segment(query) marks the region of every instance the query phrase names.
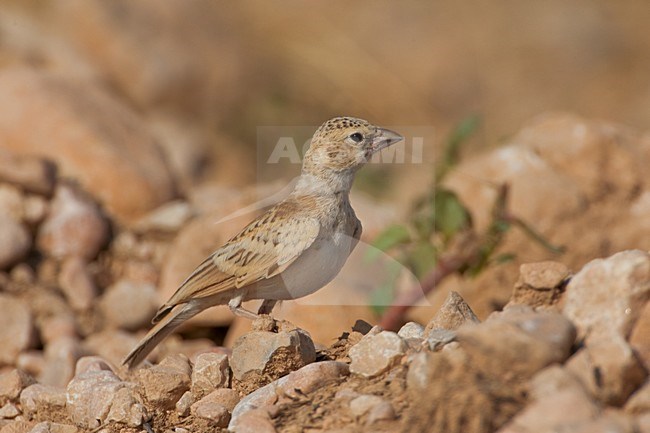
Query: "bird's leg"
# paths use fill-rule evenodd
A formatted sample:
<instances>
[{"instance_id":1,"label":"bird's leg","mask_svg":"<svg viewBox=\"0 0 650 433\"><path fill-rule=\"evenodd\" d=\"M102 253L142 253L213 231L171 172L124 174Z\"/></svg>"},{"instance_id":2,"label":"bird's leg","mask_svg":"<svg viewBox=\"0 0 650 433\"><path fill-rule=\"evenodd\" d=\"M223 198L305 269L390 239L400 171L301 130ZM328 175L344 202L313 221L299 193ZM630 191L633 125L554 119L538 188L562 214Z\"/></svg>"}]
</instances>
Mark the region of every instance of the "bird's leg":
<instances>
[{"instance_id":1,"label":"bird's leg","mask_svg":"<svg viewBox=\"0 0 650 433\"><path fill-rule=\"evenodd\" d=\"M259 316L253 312L252 312L241 307L242 300L243 298L243 294L233 298L228 302L228 306L232 313L238 316L250 319L251 320L256 320Z\"/></svg>"},{"instance_id":2,"label":"bird's leg","mask_svg":"<svg viewBox=\"0 0 650 433\"><path fill-rule=\"evenodd\" d=\"M258 315L269 314L271 313L277 302L277 300L267 299L265 299L260 306L257 313Z\"/></svg>"}]
</instances>

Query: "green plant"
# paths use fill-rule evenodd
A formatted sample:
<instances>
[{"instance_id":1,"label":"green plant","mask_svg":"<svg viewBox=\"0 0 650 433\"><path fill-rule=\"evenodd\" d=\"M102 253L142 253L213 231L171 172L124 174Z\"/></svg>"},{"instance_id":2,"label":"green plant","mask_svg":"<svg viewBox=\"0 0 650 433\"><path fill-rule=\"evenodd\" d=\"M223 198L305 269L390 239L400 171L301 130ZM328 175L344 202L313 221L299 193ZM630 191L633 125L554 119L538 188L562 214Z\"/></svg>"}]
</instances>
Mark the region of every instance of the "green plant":
<instances>
[{"instance_id":1,"label":"green plant","mask_svg":"<svg viewBox=\"0 0 650 433\"><path fill-rule=\"evenodd\" d=\"M382 325L388 329L398 326L406 310L444 278L454 272L469 277L475 276L489 266L514 259L513 253L497 254L496 252L506 233L513 227L518 227L534 240L549 250L560 253L562 249L550 244L531 226L509 212L507 207L509 188L507 184L499 186L491 214L491 221L485 233L476 233L468 209L454 192L443 186L442 182L448 173L459 163L461 146L474 134L480 123L478 116L470 116L461 122L454 130L447 141L442 157L436 167L433 183L429 191L414 204L410 218L406 223L389 226L374 240L373 245L377 250L370 249L366 258L373 261L382 252L391 252L399 261L388 269L389 277L373 294L371 302L377 314L383 315ZM400 263L406 267L419 279L421 286L395 300L395 289L401 268Z\"/></svg>"}]
</instances>

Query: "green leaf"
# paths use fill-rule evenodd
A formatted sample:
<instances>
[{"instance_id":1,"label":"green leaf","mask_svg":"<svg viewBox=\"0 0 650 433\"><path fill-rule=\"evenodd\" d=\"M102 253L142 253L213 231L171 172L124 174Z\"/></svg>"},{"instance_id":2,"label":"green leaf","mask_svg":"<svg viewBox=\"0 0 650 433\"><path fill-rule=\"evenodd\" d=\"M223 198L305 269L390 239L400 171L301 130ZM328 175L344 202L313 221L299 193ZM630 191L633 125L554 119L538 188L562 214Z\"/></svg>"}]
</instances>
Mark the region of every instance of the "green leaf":
<instances>
[{"instance_id":1,"label":"green leaf","mask_svg":"<svg viewBox=\"0 0 650 433\"><path fill-rule=\"evenodd\" d=\"M370 305L375 314L380 315L385 311L388 306L392 304L395 296L395 291L397 280L402 270L402 265L396 261L387 263L387 279L370 295Z\"/></svg>"},{"instance_id":2,"label":"green leaf","mask_svg":"<svg viewBox=\"0 0 650 433\"><path fill-rule=\"evenodd\" d=\"M470 115L461 121L452 132L445 147L441 160L436 169L435 183L438 184L446 175L451 168L457 164L459 160L460 148L463 142L473 135L480 123L480 117L476 115Z\"/></svg>"},{"instance_id":3,"label":"green leaf","mask_svg":"<svg viewBox=\"0 0 650 433\"><path fill-rule=\"evenodd\" d=\"M438 189L435 194L434 199L434 222L436 230L442 233L447 239L462 229L467 228L471 223L471 216L454 192L444 189Z\"/></svg>"},{"instance_id":4,"label":"green leaf","mask_svg":"<svg viewBox=\"0 0 650 433\"><path fill-rule=\"evenodd\" d=\"M493 262L499 264L507 263L512 261L516 258L516 254L512 253L503 253L498 255L492 259Z\"/></svg>"},{"instance_id":5,"label":"green leaf","mask_svg":"<svg viewBox=\"0 0 650 433\"><path fill-rule=\"evenodd\" d=\"M421 241L423 242L418 242L408 256L408 260L411 269L419 280L423 278L430 270L434 268L437 262L437 251L433 245L427 241Z\"/></svg>"},{"instance_id":6,"label":"green leaf","mask_svg":"<svg viewBox=\"0 0 650 433\"><path fill-rule=\"evenodd\" d=\"M366 260L370 261L374 260L380 256L381 252L386 251L398 245L410 242L411 236L406 226L396 224L388 227L376 237L372 244L375 248L368 249L366 256Z\"/></svg>"}]
</instances>

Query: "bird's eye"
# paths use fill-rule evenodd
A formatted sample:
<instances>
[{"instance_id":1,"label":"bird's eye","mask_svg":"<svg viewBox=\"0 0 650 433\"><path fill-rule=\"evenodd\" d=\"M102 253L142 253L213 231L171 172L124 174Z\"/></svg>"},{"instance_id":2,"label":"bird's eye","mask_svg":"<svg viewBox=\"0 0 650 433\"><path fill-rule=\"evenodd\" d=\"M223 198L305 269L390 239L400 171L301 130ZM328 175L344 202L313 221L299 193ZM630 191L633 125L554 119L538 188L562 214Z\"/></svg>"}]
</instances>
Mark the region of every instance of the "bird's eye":
<instances>
[{"instance_id":1,"label":"bird's eye","mask_svg":"<svg viewBox=\"0 0 650 433\"><path fill-rule=\"evenodd\" d=\"M350 135L349 138L356 143L358 143L362 141L363 139L363 135L360 133L357 132Z\"/></svg>"}]
</instances>

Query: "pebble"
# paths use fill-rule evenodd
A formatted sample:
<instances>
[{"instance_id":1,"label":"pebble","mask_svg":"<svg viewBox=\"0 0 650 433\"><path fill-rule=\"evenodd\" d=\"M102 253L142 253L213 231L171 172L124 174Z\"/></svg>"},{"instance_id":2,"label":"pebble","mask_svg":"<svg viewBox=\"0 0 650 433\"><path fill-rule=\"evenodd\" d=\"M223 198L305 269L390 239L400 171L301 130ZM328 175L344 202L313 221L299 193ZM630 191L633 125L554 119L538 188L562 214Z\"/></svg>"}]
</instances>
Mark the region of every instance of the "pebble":
<instances>
[{"instance_id":1,"label":"pebble","mask_svg":"<svg viewBox=\"0 0 650 433\"><path fill-rule=\"evenodd\" d=\"M255 432L247 426L260 424L259 429L266 426L265 422L258 419L268 419L268 412L264 410L259 412L253 410L268 407L278 402L279 395L297 398L310 393L349 374L349 368L346 363L335 361L324 361L310 364L258 389L244 397L234 408L228 429L239 433L244 432ZM259 430L260 432L269 430Z\"/></svg>"},{"instance_id":2,"label":"pebble","mask_svg":"<svg viewBox=\"0 0 650 433\"><path fill-rule=\"evenodd\" d=\"M6 182L18 186L26 191L49 196L52 192L54 188L56 175L56 168L55 164L48 160L43 158L31 156L22 156L14 155L4 150L0 152L0 181Z\"/></svg>"},{"instance_id":3,"label":"pebble","mask_svg":"<svg viewBox=\"0 0 650 433\"><path fill-rule=\"evenodd\" d=\"M3 405L8 402L16 402L22 390L33 383L34 383L34 379L29 375L22 371L17 369L13 369L0 375L0 405Z\"/></svg>"},{"instance_id":4,"label":"pebble","mask_svg":"<svg viewBox=\"0 0 650 433\"><path fill-rule=\"evenodd\" d=\"M0 294L0 327L0 365L14 364L19 353L33 346L35 334L32 319L32 314L24 301L12 297L4 294Z\"/></svg>"},{"instance_id":5,"label":"pebble","mask_svg":"<svg viewBox=\"0 0 650 433\"><path fill-rule=\"evenodd\" d=\"M31 385L24 389L20 395L20 402L23 413L29 416L39 413L57 414L64 414L66 406L66 389L36 383Z\"/></svg>"},{"instance_id":6,"label":"pebble","mask_svg":"<svg viewBox=\"0 0 650 433\"><path fill-rule=\"evenodd\" d=\"M234 377L241 383L241 390L245 392L253 390L315 361L316 355L314 343L306 332L299 329L294 329L289 331L281 331L277 333L264 331L255 331L245 334L235 341L233 348L230 362Z\"/></svg>"},{"instance_id":7,"label":"pebble","mask_svg":"<svg viewBox=\"0 0 650 433\"><path fill-rule=\"evenodd\" d=\"M211 398L211 395L208 395L191 406L191 413L195 416L213 421L218 427L226 427L230 420L230 413L227 408L218 402Z\"/></svg>"},{"instance_id":8,"label":"pebble","mask_svg":"<svg viewBox=\"0 0 650 433\"><path fill-rule=\"evenodd\" d=\"M152 232L175 233L180 230L187 221L192 217L193 213L191 205L184 201L177 200L168 202L150 212L139 220L133 227L137 232Z\"/></svg>"},{"instance_id":9,"label":"pebble","mask_svg":"<svg viewBox=\"0 0 650 433\"><path fill-rule=\"evenodd\" d=\"M218 388L228 387L230 384L231 374L229 364L228 355L221 353L212 353L203 353L198 355L194 364L191 377L191 391L195 398L201 398Z\"/></svg>"},{"instance_id":10,"label":"pebble","mask_svg":"<svg viewBox=\"0 0 650 433\"><path fill-rule=\"evenodd\" d=\"M393 366L397 364L405 353L407 348L406 344L396 333L388 331L382 331L374 335L369 333L350 349L349 356L351 360L350 367L350 373L357 374L369 378L377 376L386 371Z\"/></svg>"},{"instance_id":11,"label":"pebble","mask_svg":"<svg viewBox=\"0 0 650 433\"><path fill-rule=\"evenodd\" d=\"M11 403L6 403L5 405L0 408L0 419L12 419L16 417L21 414L21 413L15 405Z\"/></svg>"},{"instance_id":12,"label":"pebble","mask_svg":"<svg viewBox=\"0 0 650 433\"><path fill-rule=\"evenodd\" d=\"M45 361L43 369L38 378L39 383L61 387L65 387L74 376L77 360L82 356L82 350L78 339L74 337L65 337L65 336L50 342L45 348Z\"/></svg>"},{"instance_id":13,"label":"pebble","mask_svg":"<svg viewBox=\"0 0 650 433\"><path fill-rule=\"evenodd\" d=\"M98 292L97 288L91 276L88 271L86 260L77 256L72 256L65 259L62 264L58 277L59 286L64 294L69 305L76 311L86 311L91 308Z\"/></svg>"},{"instance_id":14,"label":"pebble","mask_svg":"<svg viewBox=\"0 0 650 433\"><path fill-rule=\"evenodd\" d=\"M189 361L185 355L177 354L164 358L159 364L149 368L143 368L136 371L136 381L142 388L146 399L158 409L164 410L175 408L176 404L186 391L190 390L191 378L190 380L191 369Z\"/></svg>"},{"instance_id":15,"label":"pebble","mask_svg":"<svg viewBox=\"0 0 650 433\"><path fill-rule=\"evenodd\" d=\"M81 193L71 185L59 184L56 189L54 197L51 203L50 212L40 226L37 236L37 244L39 248L45 255L57 258L64 258L70 256L75 256L87 259L93 259L108 240L109 232L109 226L96 204Z\"/></svg>"},{"instance_id":16,"label":"pebble","mask_svg":"<svg viewBox=\"0 0 650 433\"><path fill-rule=\"evenodd\" d=\"M451 291L438 311L427 325L424 331L425 339L431 331L435 329L439 329L454 330L467 323L475 324L480 322L470 307L457 292Z\"/></svg>"},{"instance_id":17,"label":"pebble","mask_svg":"<svg viewBox=\"0 0 650 433\"><path fill-rule=\"evenodd\" d=\"M85 373L82 368L77 368L77 373L72 381L67 385L66 400L66 405L70 418L77 426L88 429L93 429L106 422L111 421L123 423L130 427L136 427L141 425L142 420L146 418L146 410L137 392L137 386L133 383L121 381L112 371L88 369Z\"/></svg>"},{"instance_id":18,"label":"pebble","mask_svg":"<svg viewBox=\"0 0 650 433\"><path fill-rule=\"evenodd\" d=\"M25 257L31 249L32 244L32 240L31 236L25 227L19 222L4 214L0 214L0 269L7 269Z\"/></svg>"},{"instance_id":19,"label":"pebble","mask_svg":"<svg viewBox=\"0 0 650 433\"><path fill-rule=\"evenodd\" d=\"M408 322L400 328L397 334L403 339L420 339L424 338L424 326L418 323L414 322Z\"/></svg>"},{"instance_id":20,"label":"pebble","mask_svg":"<svg viewBox=\"0 0 650 433\"><path fill-rule=\"evenodd\" d=\"M191 406L194 402L194 397L190 391L186 391L176 403L175 407L177 415L184 417L189 415L190 413Z\"/></svg>"},{"instance_id":21,"label":"pebble","mask_svg":"<svg viewBox=\"0 0 650 433\"><path fill-rule=\"evenodd\" d=\"M628 250L613 255L605 259L593 260L583 267L571 280L567 286L563 312L577 327L580 340L590 333L600 333L607 336L613 332L625 338L629 336L635 323L642 312L646 300L650 299L650 253L637 250Z\"/></svg>"},{"instance_id":22,"label":"pebble","mask_svg":"<svg viewBox=\"0 0 650 433\"><path fill-rule=\"evenodd\" d=\"M139 283L123 279L110 286L106 291L100 302L100 308L104 315L109 326L129 330L135 330L150 324L151 319L156 312L160 303L156 289L153 284L145 283Z\"/></svg>"}]
</instances>

